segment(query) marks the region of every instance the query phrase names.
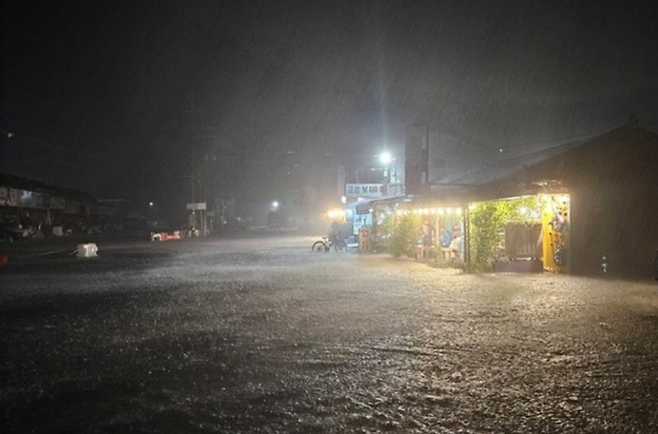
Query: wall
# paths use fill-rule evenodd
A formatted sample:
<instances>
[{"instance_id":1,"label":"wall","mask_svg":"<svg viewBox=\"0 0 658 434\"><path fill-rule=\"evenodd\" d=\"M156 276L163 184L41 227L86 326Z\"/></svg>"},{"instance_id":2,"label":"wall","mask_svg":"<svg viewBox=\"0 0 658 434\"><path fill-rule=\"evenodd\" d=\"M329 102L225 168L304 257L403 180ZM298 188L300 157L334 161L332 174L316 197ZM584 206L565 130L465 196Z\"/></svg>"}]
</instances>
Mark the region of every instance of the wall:
<instances>
[{"instance_id":1,"label":"wall","mask_svg":"<svg viewBox=\"0 0 658 434\"><path fill-rule=\"evenodd\" d=\"M644 279L653 277L652 261L658 244L658 136L645 130L624 127L599 137L538 167L535 176L552 174L564 180L571 195L571 273L582 275L603 275L602 257L606 255L608 266L606 275Z\"/></svg>"}]
</instances>

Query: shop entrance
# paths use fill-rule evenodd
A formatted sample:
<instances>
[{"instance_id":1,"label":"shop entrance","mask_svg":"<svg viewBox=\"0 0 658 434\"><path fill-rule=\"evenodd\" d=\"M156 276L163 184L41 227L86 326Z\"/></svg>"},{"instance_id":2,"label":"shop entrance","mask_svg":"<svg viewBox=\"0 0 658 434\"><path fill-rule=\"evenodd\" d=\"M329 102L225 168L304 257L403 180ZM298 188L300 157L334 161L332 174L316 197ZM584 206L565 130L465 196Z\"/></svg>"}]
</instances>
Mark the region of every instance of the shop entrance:
<instances>
[{"instance_id":1,"label":"shop entrance","mask_svg":"<svg viewBox=\"0 0 658 434\"><path fill-rule=\"evenodd\" d=\"M502 199L478 204L473 204L469 207L472 221L472 230L469 234L470 247L474 252L476 264L493 264L494 271L503 271L522 272L527 271L540 272L544 270L559 273L570 273L570 196L566 194L543 194Z\"/></svg>"}]
</instances>

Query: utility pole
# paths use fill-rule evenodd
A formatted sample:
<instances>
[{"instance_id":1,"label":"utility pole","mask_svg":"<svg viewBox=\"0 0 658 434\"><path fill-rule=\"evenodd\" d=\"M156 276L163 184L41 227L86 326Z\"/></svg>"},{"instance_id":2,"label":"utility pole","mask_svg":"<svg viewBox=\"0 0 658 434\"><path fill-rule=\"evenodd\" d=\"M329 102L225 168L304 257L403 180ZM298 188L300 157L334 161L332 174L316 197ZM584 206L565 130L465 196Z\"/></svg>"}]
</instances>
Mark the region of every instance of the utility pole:
<instances>
[{"instance_id":1,"label":"utility pole","mask_svg":"<svg viewBox=\"0 0 658 434\"><path fill-rule=\"evenodd\" d=\"M188 139L188 145L191 151L192 160L191 163L191 185L192 189L191 202L194 203L197 201L197 189L196 187L198 174L197 161L197 154L196 145L194 142L194 116L196 113L194 105L194 95L192 90L190 90L189 101L189 108L185 112L189 115L188 122L188 131L187 135Z\"/></svg>"},{"instance_id":2,"label":"utility pole","mask_svg":"<svg viewBox=\"0 0 658 434\"><path fill-rule=\"evenodd\" d=\"M198 165L198 154L195 140L195 115L203 112L195 110L194 94L192 89L190 89L190 94L189 109L184 111L189 114L188 125L188 141L191 152L192 161L191 162L191 202L195 208L191 211L196 214L196 207L203 195L200 172ZM199 209L199 221L201 235L205 235L207 226L205 209ZM197 187L197 182L200 185Z\"/></svg>"}]
</instances>

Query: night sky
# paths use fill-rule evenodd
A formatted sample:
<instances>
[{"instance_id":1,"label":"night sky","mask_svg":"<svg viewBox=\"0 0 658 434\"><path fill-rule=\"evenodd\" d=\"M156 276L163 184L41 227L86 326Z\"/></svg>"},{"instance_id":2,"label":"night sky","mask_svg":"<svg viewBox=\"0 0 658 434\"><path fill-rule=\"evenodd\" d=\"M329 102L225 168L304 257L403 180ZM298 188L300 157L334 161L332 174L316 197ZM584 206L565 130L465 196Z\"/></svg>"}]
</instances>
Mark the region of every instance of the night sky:
<instances>
[{"instance_id":1,"label":"night sky","mask_svg":"<svg viewBox=\"0 0 658 434\"><path fill-rule=\"evenodd\" d=\"M350 166L367 165L371 156L384 148L401 149L407 124L428 123L434 138L443 134L497 149L600 134L622 124L634 113L643 127L658 129L658 6L649 2L539 1L138 1L14 1L2 2L2 32L1 171L91 192L98 197L183 202L190 197L192 167L205 174L216 193L244 200L266 199L282 188L303 185L312 174L339 164Z\"/></svg>"}]
</instances>

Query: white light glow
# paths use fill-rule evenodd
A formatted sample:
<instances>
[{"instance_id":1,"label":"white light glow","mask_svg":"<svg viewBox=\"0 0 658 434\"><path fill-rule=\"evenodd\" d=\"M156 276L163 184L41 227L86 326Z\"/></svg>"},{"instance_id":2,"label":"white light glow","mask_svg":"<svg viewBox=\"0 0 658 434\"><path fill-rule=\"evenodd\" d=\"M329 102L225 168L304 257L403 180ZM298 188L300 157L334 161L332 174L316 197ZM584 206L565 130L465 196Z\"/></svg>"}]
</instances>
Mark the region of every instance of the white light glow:
<instances>
[{"instance_id":1,"label":"white light glow","mask_svg":"<svg viewBox=\"0 0 658 434\"><path fill-rule=\"evenodd\" d=\"M340 219L344 217L345 215L345 210L343 209L334 209L327 212L328 217L333 220Z\"/></svg>"},{"instance_id":2,"label":"white light glow","mask_svg":"<svg viewBox=\"0 0 658 434\"><path fill-rule=\"evenodd\" d=\"M393 159L392 155L388 152L382 152L379 157L381 163L385 165L386 165L390 164L393 160Z\"/></svg>"}]
</instances>

